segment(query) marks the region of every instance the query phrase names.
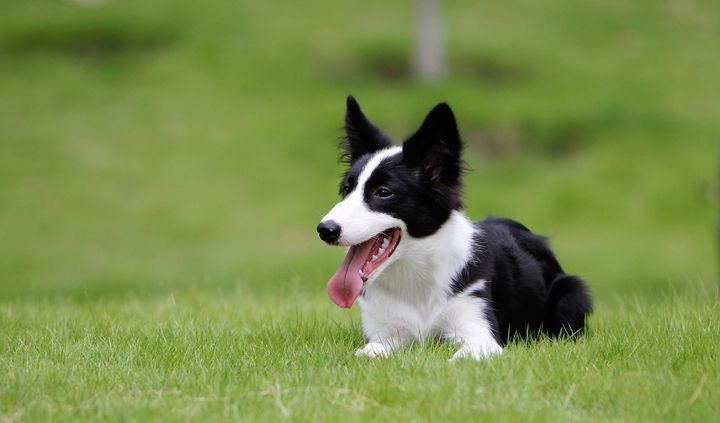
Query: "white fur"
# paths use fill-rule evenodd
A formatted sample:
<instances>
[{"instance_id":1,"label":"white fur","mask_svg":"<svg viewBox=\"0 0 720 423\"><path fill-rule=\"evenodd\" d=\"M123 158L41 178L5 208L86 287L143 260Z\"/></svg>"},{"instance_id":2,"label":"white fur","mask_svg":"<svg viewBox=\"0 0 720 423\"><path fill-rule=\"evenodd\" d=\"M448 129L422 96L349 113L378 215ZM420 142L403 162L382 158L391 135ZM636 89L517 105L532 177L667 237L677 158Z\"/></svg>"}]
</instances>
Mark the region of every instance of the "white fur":
<instances>
[{"instance_id":1,"label":"white fur","mask_svg":"<svg viewBox=\"0 0 720 423\"><path fill-rule=\"evenodd\" d=\"M372 173L383 160L400 152L402 147L392 147L376 153L361 171L356 188L324 217L323 221L334 220L342 229L339 245L350 246L363 242L388 229L398 227L402 232L401 240L391 257L379 267L365 284L364 293L358 300L361 310L363 328L369 343L357 350L356 355L372 358L388 356L393 350L410 342L440 336L462 345L450 361L462 358L481 359L502 351L502 347L496 342L484 313L486 307L485 300L468 295L473 291L482 287L487 281L479 280L462 293L454 296L448 296L453 279L465 266L472 256L476 229L468 218L460 211L455 211L437 232L425 238L414 238L409 235L403 221L387 214L370 210L363 199L364 185Z\"/></svg>"},{"instance_id":2,"label":"white fur","mask_svg":"<svg viewBox=\"0 0 720 423\"><path fill-rule=\"evenodd\" d=\"M390 349L383 344L379 343L370 342L363 347L357 350L355 354L356 357L366 357L371 359L381 357L388 357L390 353Z\"/></svg>"}]
</instances>

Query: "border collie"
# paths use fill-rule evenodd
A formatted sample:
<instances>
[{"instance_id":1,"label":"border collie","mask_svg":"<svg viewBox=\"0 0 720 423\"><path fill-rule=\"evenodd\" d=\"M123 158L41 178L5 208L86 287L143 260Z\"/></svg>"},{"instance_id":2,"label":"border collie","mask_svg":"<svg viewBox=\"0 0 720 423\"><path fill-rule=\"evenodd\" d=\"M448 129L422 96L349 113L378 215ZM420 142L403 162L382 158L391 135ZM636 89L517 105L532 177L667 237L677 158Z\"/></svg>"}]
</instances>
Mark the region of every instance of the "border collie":
<instances>
[{"instance_id":1,"label":"border collie","mask_svg":"<svg viewBox=\"0 0 720 423\"><path fill-rule=\"evenodd\" d=\"M395 349L411 342L437 337L457 343L460 347L450 360L469 358L477 360L502 352L504 345L515 338L571 336L581 333L592 307L588 289L580 278L565 274L544 238L533 233L520 223L509 219L492 218L473 223L464 213L460 195L464 163L461 157L462 143L451 108L443 102L431 110L418 130L400 146L394 146L388 137L368 120L353 97L348 96L341 159L349 165L340 185L341 201L332 208L317 227L320 238L328 244L349 247L346 257L327 285L329 296L339 307L350 308L357 299L361 309L362 325L367 344L356 351L356 356L386 357Z\"/></svg>"}]
</instances>

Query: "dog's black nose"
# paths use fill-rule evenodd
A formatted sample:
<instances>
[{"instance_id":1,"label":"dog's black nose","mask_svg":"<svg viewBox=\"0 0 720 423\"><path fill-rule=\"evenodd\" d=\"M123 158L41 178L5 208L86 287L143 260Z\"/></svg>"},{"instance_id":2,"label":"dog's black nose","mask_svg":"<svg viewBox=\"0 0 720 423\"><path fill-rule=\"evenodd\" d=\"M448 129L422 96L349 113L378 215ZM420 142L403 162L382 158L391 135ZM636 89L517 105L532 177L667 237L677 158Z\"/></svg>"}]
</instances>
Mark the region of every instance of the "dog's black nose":
<instances>
[{"instance_id":1,"label":"dog's black nose","mask_svg":"<svg viewBox=\"0 0 720 423\"><path fill-rule=\"evenodd\" d=\"M326 242L332 244L336 243L340 237L341 231L341 227L337 223L332 220L328 220L320 223L317 228L317 230L321 239Z\"/></svg>"}]
</instances>

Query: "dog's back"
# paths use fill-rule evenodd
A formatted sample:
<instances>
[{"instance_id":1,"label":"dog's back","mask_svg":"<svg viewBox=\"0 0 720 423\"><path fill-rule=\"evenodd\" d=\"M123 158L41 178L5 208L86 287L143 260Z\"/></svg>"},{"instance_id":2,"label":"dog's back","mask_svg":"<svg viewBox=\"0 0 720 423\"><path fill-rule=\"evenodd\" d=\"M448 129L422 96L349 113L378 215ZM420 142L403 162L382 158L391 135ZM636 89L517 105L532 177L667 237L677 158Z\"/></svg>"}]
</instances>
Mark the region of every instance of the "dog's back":
<instances>
[{"instance_id":1,"label":"dog's back","mask_svg":"<svg viewBox=\"0 0 720 423\"><path fill-rule=\"evenodd\" d=\"M583 331L586 316L591 310L591 302L586 286L579 278L565 274L547 243L545 238L535 234L519 222L505 218L490 218L477 222L476 249L474 258L454 281L453 292L462 292L464 286L478 279L489 281L484 290L473 294L487 300L491 306L490 320L497 340L503 345L514 336L532 336L542 333L555 337L563 334L574 335Z\"/></svg>"}]
</instances>

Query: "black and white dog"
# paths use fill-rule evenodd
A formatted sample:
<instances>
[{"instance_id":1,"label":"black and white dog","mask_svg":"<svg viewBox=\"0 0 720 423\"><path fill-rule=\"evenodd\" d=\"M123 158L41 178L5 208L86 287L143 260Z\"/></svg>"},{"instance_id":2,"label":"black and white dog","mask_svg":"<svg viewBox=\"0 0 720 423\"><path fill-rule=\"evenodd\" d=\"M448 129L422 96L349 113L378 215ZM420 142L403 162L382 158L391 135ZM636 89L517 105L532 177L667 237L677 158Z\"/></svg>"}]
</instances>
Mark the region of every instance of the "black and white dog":
<instances>
[{"instance_id":1,"label":"black and white dog","mask_svg":"<svg viewBox=\"0 0 720 423\"><path fill-rule=\"evenodd\" d=\"M509 219L491 218L474 223L465 216L460 196L463 162L461 158L462 143L451 108L443 102L431 110L418 130L400 146L393 146L389 138L368 120L353 97L347 97L343 159L350 165L340 185L341 201L323 218L317 229L322 240L329 244L349 247L346 258L327 286L328 294L338 306L348 308L360 297L363 330L368 343L355 354L372 358L389 355L392 350L410 342L438 336L461 344L451 361L463 358L479 359L502 352L504 345L514 337L575 335L583 331L586 318L592 307L588 289L579 278L565 274L543 237L534 234L521 224Z\"/></svg>"}]
</instances>

